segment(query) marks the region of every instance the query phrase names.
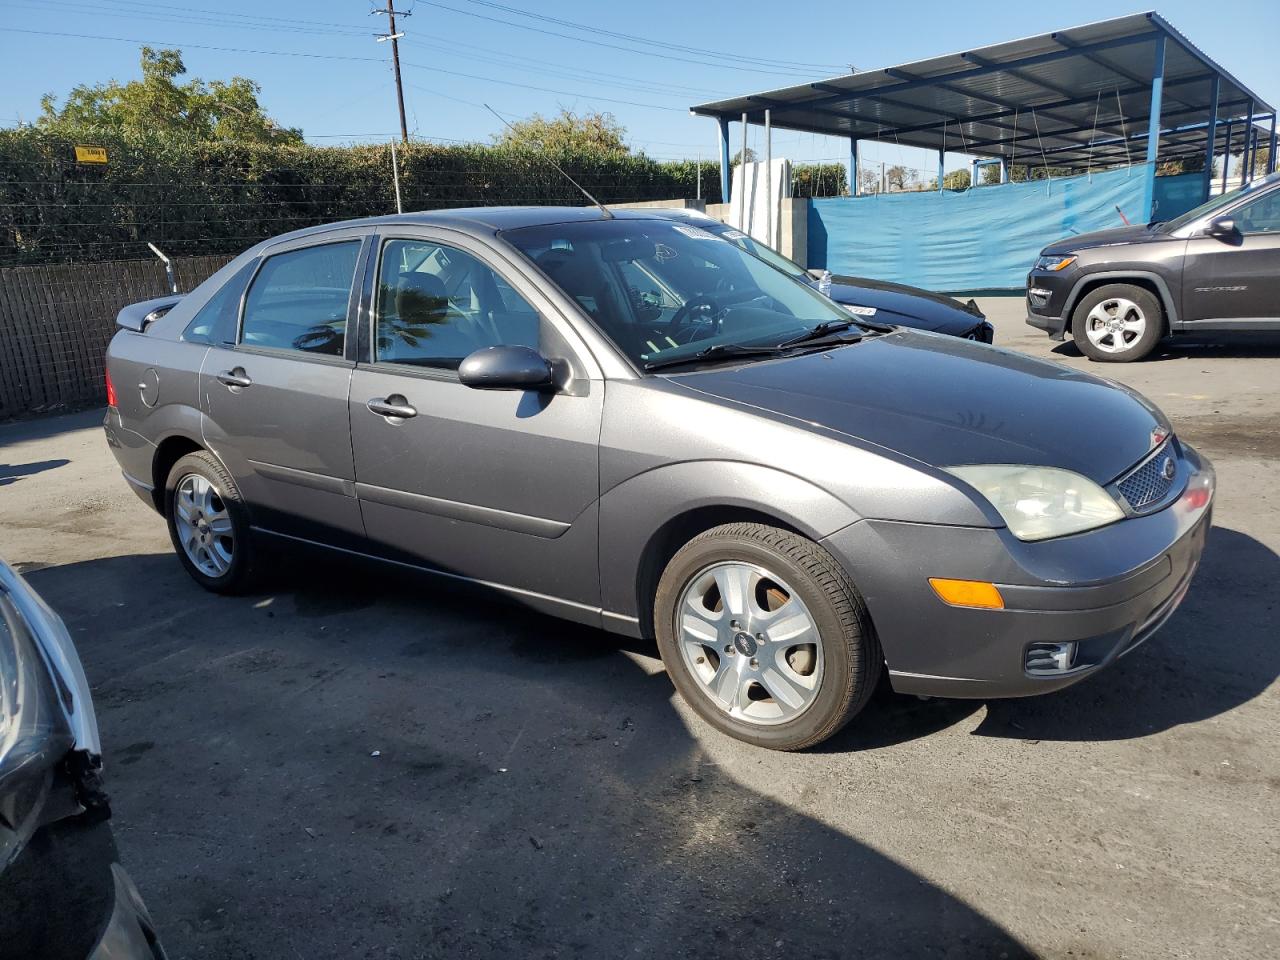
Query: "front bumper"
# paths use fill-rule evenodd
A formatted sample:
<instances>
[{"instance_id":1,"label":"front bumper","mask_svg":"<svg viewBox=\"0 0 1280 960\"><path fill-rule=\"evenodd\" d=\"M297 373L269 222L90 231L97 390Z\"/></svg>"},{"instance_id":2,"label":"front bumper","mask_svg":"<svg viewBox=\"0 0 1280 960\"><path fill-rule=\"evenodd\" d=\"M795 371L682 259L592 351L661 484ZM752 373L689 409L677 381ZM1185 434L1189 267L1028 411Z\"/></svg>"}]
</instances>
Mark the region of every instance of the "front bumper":
<instances>
[{"instance_id":1,"label":"front bumper","mask_svg":"<svg viewBox=\"0 0 1280 960\"><path fill-rule=\"evenodd\" d=\"M1068 282L1076 273L1072 267L1063 272L1068 276L1056 273L1033 271L1028 275L1026 283L1026 295L1027 323L1048 333L1051 338L1061 341L1064 337L1068 313L1067 302L1072 284Z\"/></svg>"},{"instance_id":2,"label":"front bumper","mask_svg":"<svg viewBox=\"0 0 1280 960\"><path fill-rule=\"evenodd\" d=\"M1215 478L1211 465L1184 443L1188 482L1177 499L1165 509L1081 534L1033 543L1020 542L1005 529L951 527L872 520L860 521L826 538L822 543L846 565L862 593L883 648L893 687L899 692L948 697L979 698L1029 696L1061 689L1098 672L1146 640L1169 618L1185 594L1202 552L1210 525ZM956 607L942 602L927 583L930 576L995 582L1005 601L1005 610ZM1068 668L1049 676L1027 671L1032 646L1073 643L1076 653Z\"/></svg>"}]
</instances>

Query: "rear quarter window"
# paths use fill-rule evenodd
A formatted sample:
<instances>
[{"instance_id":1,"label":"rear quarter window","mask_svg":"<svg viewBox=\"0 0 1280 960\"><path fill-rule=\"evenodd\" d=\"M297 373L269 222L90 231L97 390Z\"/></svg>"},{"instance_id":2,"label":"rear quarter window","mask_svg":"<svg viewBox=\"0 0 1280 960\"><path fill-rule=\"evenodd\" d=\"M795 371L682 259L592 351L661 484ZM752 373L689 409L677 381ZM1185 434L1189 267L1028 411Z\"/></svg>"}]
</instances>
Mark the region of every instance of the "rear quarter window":
<instances>
[{"instance_id":1,"label":"rear quarter window","mask_svg":"<svg viewBox=\"0 0 1280 960\"><path fill-rule=\"evenodd\" d=\"M236 335L240 302L245 288L256 266L256 260L251 260L238 271L200 308L184 330L182 340L204 344L223 343L234 343Z\"/></svg>"}]
</instances>

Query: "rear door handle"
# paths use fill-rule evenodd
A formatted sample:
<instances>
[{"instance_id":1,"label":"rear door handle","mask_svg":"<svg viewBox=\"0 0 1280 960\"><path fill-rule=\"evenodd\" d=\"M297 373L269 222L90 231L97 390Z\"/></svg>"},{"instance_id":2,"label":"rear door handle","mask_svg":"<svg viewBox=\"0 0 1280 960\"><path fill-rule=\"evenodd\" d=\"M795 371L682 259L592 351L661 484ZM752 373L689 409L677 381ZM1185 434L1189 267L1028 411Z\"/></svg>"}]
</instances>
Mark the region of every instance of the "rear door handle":
<instances>
[{"instance_id":1,"label":"rear door handle","mask_svg":"<svg viewBox=\"0 0 1280 960\"><path fill-rule=\"evenodd\" d=\"M221 383L229 387L239 387L241 388L250 386L253 382L246 374L243 368L238 367L231 371L224 371L216 375L216 379Z\"/></svg>"},{"instance_id":2,"label":"rear door handle","mask_svg":"<svg viewBox=\"0 0 1280 960\"><path fill-rule=\"evenodd\" d=\"M376 397L369 400L366 405L371 412L387 418L406 419L417 416L417 411L402 395L394 394L386 398Z\"/></svg>"}]
</instances>

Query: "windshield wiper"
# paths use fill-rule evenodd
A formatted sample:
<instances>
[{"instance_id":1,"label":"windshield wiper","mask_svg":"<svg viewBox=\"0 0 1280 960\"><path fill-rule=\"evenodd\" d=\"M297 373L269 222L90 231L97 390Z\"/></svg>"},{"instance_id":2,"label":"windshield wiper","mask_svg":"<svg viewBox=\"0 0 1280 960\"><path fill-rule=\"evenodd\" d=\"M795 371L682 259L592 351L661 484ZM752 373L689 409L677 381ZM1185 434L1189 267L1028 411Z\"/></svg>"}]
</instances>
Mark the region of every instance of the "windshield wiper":
<instances>
[{"instance_id":1,"label":"windshield wiper","mask_svg":"<svg viewBox=\"0 0 1280 960\"><path fill-rule=\"evenodd\" d=\"M720 359L732 359L756 356L776 356L786 351L783 345L773 346L768 345L750 346L730 343L712 345L693 354L676 357L661 358L649 361L644 364L644 370L649 371L683 364Z\"/></svg>"},{"instance_id":2,"label":"windshield wiper","mask_svg":"<svg viewBox=\"0 0 1280 960\"><path fill-rule=\"evenodd\" d=\"M822 339L830 335L847 329L855 325L858 321L846 319L824 321L803 333L778 344L778 348L786 348Z\"/></svg>"}]
</instances>

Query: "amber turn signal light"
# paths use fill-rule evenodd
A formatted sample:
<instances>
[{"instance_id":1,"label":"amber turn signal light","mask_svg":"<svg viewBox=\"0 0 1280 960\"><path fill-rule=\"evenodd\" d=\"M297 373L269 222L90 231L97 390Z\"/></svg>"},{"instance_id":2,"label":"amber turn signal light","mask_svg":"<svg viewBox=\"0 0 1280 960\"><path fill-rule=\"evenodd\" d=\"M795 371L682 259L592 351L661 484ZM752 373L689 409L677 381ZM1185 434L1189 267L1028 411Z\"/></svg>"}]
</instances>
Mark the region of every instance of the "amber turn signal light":
<instances>
[{"instance_id":1,"label":"amber turn signal light","mask_svg":"<svg viewBox=\"0 0 1280 960\"><path fill-rule=\"evenodd\" d=\"M1003 598L995 585L989 582L939 578L929 578L929 583L939 598L950 605L991 609L1004 609Z\"/></svg>"}]
</instances>

